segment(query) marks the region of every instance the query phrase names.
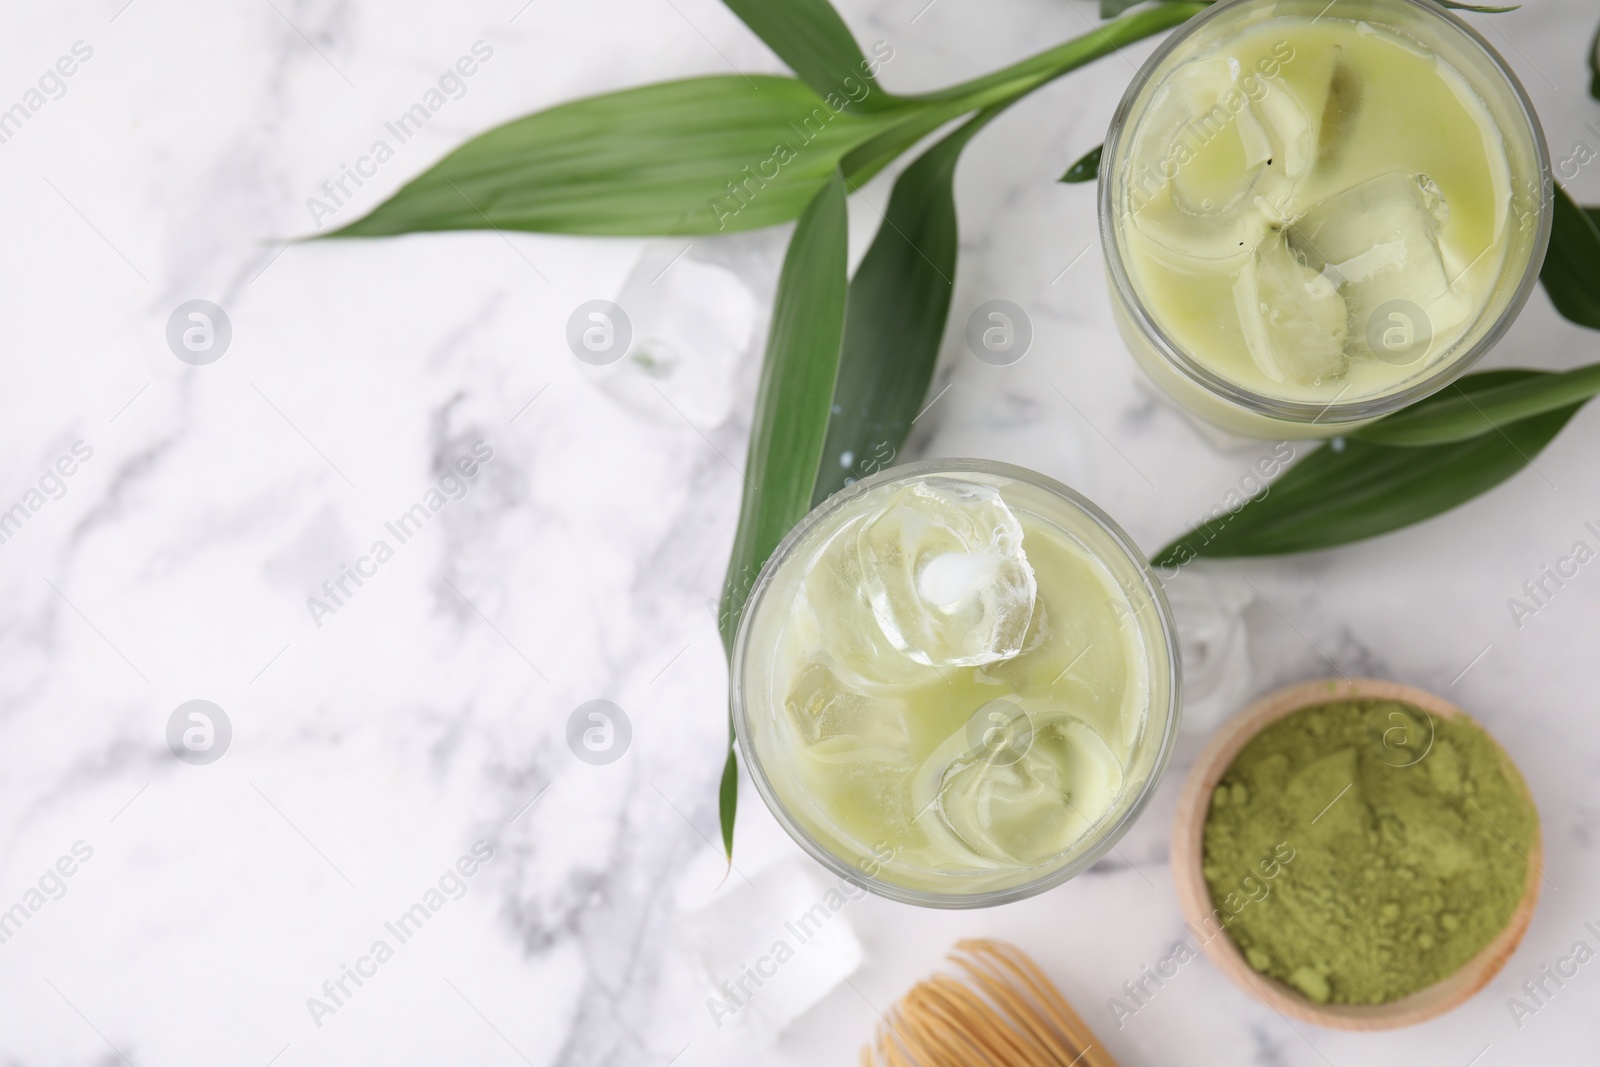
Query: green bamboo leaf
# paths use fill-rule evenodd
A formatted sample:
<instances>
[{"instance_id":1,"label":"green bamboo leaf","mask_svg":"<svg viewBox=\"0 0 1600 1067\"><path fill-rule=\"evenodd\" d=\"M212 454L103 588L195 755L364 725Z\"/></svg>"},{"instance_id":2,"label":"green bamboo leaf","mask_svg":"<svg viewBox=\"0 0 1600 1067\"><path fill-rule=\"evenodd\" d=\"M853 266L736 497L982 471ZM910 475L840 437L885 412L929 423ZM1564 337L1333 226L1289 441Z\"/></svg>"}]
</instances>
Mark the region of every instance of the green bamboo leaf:
<instances>
[{"instance_id":1,"label":"green bamboo leaf","mask_svg":"<svg viewBox=\"0 0 1600 1067\"><path fill-rule=\"evenodd\" d=\"M1205 4L1192 0L1166 0L1161 7L1133 14L993 73L934 92L901 98L907 105L899 122L853 149L845 156L841 168L852 188L859 188L892 160L947 122L972 112L1015 101L1059 77L1137 41L1172 28L1201 11Z\"/></svg>"},{"instance_id":2,"label":"green bamboo leaf","mask_svg":"<svg viewBox=\"0 0 1600 1067\"><path fill-rule=\"evenodd\" d=\"M875 84L878 66L894 56L892 47L882 42L874 46L874 59L868 60L830 0L723 0L726 5L808 85L822 98L835 97L845 106L865 113L893 106L898 100Z\"/></svg>"},{"instance_id":3,"label":"green bamboo leaf","mask_svg":"<svg viewBox=\"0 0 1600 1067\"><path fill-rule=\"evenodd\" d=\"M1097 58L1114 53L1130 44L1180 24L1204 10L1209 0L1164 0L1154 7L1128 15L996 72L938 91L904 98L911 101L924 102L963 100L971 110L1017 99L1062 75Z\"/></svg>"},{"instance_id":4,"label":"green bamboo leaf","mask_svg":"<svg viewBox=\"0 0 1600 1067\"><path fill-rule=\"evenodd\" d=\"M812 497L813 507L846 485L893 462L928 391L948 316L958 251L958 233L952 180L960 153L974 135L1002 109L997 107L979 113L933 146L907 168L895 182L881 226L849 286L839 373L820 471Z\"/></svg>"},{"instance_id":5,"label":"green bamboo leaf","mask_svg":"<svg viewBox=\"0 0 1600 1067\"><path fill-rule=\"evenodd\" d=\"M1499 6L1481 5L1456 2L1456 0L1438 0L1441 6L1450 9L1489 14L1496 13L1508 13L1519 9L1521 5Z\"/></svg>"},{"instance_id":6,"label":"green bamboo leaf","mask_svg":"<svg viewBox=\"0 0 1600 1067\"><path fill-rule=\"evenodd\" d=\"M841 161L840 167L852 192L860 188L892 162L927 136L951 121L973 110L962 101L929 103L910 113L905 119L850 150Z\"/></svg>"},{"instance_id":7,"label":"green bamboo leaf","mask_svg":"<svg viewBox=\"0 0 1600 1067\"><path fill-rule=\"evenodd\" d=\"M1516 421L1586 401L1600 392L1600 363L1560 373L1541 375L1467 393L1453 386L1441 393L1435 403L1415 405L1352 433L1355 438L1389 445L1410 447L1460 441L1486 433Z\"/></svg>"},{"instance_id":8,"label":"green bamboo leaf","mask_svg":"<svg viewBox=\"0 0 1600 1067\"><path fill-rule=\"evenodd\" d=\"M748 449L740 516L722 595L719 626L726 653L732 654L733 640L755 577L779 542L810 508L811 488L816 483L838 368L847 290L847 224L845 183L836 172L807 206L790 241L778 285ZM731 859L739 773L730 749L719 792L719 815L725 847Z\"/></svg>"},{"instance_id":9,"label":"green bamboo leaf","mask_svg":"<svg viewBox=\"0 0 1600 1067\"><path fill-rule=\"evenodd\" d=\"M1063 183L1080 183L1097 179L1104 144L1096 147L1069 167L1060 180Z\"/></svg>"},{"instance_id":10,"label":"green bamboo leaf","mask_svg":"<svg viewBox=\"0 0 1600 1067\"><path fill-rule=\"evenodd\" d=\"M1459 442L1420 447L1394 447L1353 438L1318 448L1284 474L1274 485L1233 512L1207 521L1162 549L1154 559L1160 567L1180 566L1192 559L1274 555L1323 549L1369 538L1410 525L1447 511L1493 488L1526 466L1565 425L1581 404L1575 404L1503 426L1501 430ZM1469 376L1457 384L1471 394L1544 375L1536 371L1504 370ZM1432 397L1418 406L1445 402Z\"/></svg>"},{"instance_id":11,"label":"green bamboo leaf","mask_svg":"<svg viewBox=\"0 0 1600 1067\"><path fill-rule=\"evenodd\" d=\"M1558 312L1570 320L1591 328L1600 329L1600 209L1580 209L1559 184L1555 186L1553 225L1548 253L1539 277Z\"/></svg>"},{"instance_id":12,"label":"green bamboo leaf","mask_svg":"<svg viewBox=\"0 0 1600 1067\"><path fill-rule=\"evenodd\" d=\"M836 173L807 207L792 238L780 276L750 437L740 518L722 598L720 628L726 650L731 652L745 597L772 550L809 509L818 474L839 365L847 291L845 187Z\"/></svg>"},{"instance_id":13,"label":"green bamboo leaf","mask_svg":"<svg viewBox=\"0 0 1600 1067\"><path fill-rule=\"evenodd\" d=\"M738 761L731 738L729 745L719 789L719 819L722 839L726 854L731 862L738 795Z\"/></svg>"},{"instance_id":14,"label":"green bamboo leaf","mask_svg":"<svg viewBox=\"0 0 1600 1067\"><path fill-rule=\"evenodd\" d=\"M662 83L574 101L506 124L465 143L365 217L329 236L381 236L423 231L491 229L598 235L693 235L754 229L795 219L838 171L839 161L849 150L916 113L915 107L867 116L832 110L811 88L789 77L726 75Z\"/></svg>"},{"instance_id":15,"label":"green bamboo leaf","mask_svg":"<svg viewBox=\"0 0 1600 1067\"><path fill-rule=\"evenodd\" d=\"M898 97L895 106L868 114L834 109L809 86L793 78L765 75L712 76L646 86L567 103L506 124L465 143L364 218L325 236L386 236L425 231L491 229L595 235L697 235L750 230L793 220L837 170L856 188L938 126L973 111L1017 99L1072 69L1181 22L1204 7L1194 0L1169 0L1154 10L1139 12L981 78L914 98Z\"/></svg>"},{"instance_id":16,"label":"green bamboo leaf","mask_svg":"<svg viewBox=\"0 0 1600 1067\"><path fill-rule=\"evenodd\" d=\"M1590 93L1593 98L1600 101L1600 29L1598 29L1591 45L1589 63L1591 74Z\"/></svg>"}]
</instances>

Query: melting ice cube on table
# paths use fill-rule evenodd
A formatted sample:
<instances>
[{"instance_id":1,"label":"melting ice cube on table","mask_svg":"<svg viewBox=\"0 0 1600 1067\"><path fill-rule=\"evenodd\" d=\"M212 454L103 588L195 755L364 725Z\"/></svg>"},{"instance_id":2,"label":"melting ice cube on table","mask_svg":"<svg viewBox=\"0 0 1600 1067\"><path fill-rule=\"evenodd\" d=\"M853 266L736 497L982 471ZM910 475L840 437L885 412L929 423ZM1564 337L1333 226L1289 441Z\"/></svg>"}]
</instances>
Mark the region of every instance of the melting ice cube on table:
<instances>
[{"instance_id":1,"label":"melting ice cube on table","mask_svg":"<svg viewBox=\"0 0 1600 1067\"><path fill-rule=\"evenodd\" d=\"M864 894L833 878L823 878L819 867L808 859L794 858L753 873L752 879L733 878L709 903L678 918L677 935L699 981L693 988L695 999L684 1011L704 1029L695 1042L695 1052L682 1063L743 1065L769 1061L771 1057L750 1055L775 1041L783 1030L840 986L863 962L863 949L853 930L852 911Z\"/></svg>"}]
</instances>

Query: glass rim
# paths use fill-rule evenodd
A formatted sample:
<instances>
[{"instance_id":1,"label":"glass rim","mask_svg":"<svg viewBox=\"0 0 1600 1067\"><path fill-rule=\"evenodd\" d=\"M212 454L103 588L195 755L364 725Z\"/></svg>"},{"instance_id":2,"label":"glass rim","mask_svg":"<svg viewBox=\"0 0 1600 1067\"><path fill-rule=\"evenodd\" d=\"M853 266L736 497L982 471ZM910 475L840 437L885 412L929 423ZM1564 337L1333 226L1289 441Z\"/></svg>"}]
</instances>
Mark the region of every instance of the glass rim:
<instances>
[{"instance_id":1,"label":"glass rim","mask_svg":"<svg viewBox=\"0 0 1600 1067\"><path fill-rule=\"evenodd\" d=\"M1468 350L1396 392L1340 403L1337 397L1328 403L1289 400L1248 389L1202 366L1179 347L1153 318L1129 276L1115 220L1111 179L1131 111L1163 62L1186 41L1233 8L1264 0L1222 0L1171 32L1137 71L1112 116L1099 169L1097 202L1103 254L1115 294L1138 331L1167 365L1212 395L1257 414L1294 423L1334 425L1364 421L1387 415L1437 392L1469 370L1499 343L1524 308L1534 289L1548 249L1553 220L1554 193L1551 161L1544 131L1525 87L1500 53L1468 23L1433 0L1375 0L1399 8L1409 8L1446 23L1479 48L1506 83L1530 135L1540 184L1537 231L1520 281L1496 320Z\"/></svg>"},{"instance_id":2,"label":"glass rim","mask_svg":"<svg viewBox=\"0 0 1600 1067\"><path fill-rule=\"evenodd\" d=\"M730 658L729 705L735 735L747 771L764 803L789 836L809 855L836 876L875 895L903 903L939 909L971 909L991 907L1031 897L1062 884L1093 865L1122 838L1143 813L1160 784L1176 744L1181 716L1181 657L1175 621L1161 583L1142 550L1109 515L1077 491L1037 471L1007 463L974 458L926 459L887 468L840 490L812 510L783 538L762 568L746 600ZM830 851L791 815L768 778L750 734L744 684L754 618L779 566L810 531L857 496L880 485L919 476L964 473L997 476L1028 484L1058 497L1109 536L1139 576L1154 608L1167 661L1168 696L1161 720L1163 732L1149 774L1135 798L1094 844L1070 861L1031 880L1013 886L970 893L946 893L908 887L870 874ZM1154 726L1155 710L1152 706L1145 727Z\"/></svg>"}]
</instances>

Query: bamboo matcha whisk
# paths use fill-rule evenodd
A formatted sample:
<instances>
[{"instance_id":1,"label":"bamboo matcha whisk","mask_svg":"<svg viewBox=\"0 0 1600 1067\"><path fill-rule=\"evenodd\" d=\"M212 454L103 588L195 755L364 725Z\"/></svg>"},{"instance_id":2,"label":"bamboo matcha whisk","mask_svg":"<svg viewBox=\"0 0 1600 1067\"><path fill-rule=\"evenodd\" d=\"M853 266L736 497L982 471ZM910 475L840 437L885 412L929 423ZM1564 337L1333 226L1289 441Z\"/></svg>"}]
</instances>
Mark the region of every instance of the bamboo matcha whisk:
<instances>
[{"instance_id":1,"label":"bamboo matcha whisk","mask_svg":"<svg viewBox=\"0 0 1600 1067\"><path fill-rule=\"evenodd\" d=\"M990 940L963 940L949 956L958 974L939 973L915 985L890 1012L872 1044L862 1050L861 1067L1117 1067L1116 1062L1032 960L1016 946Z\"/></svg>"}]
</instances>

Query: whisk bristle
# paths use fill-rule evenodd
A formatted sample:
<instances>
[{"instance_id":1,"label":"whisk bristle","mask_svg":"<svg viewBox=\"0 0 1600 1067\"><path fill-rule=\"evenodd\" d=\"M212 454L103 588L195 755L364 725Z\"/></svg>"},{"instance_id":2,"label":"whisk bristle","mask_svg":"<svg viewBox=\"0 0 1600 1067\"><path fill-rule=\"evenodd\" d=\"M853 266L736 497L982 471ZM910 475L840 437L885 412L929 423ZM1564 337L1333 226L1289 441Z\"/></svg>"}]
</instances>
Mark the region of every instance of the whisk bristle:
<instances>
[{"instance_id":1,"label":"whisk bristle","mask_svg":"<svg viewBox=\"0 0 1600 1067\"><path fill-rule=\"evenodd\" d=\"M914 986L888 1014L873 1043L862 1050L861 1067L1117 1067L1098 1040L1033 961L1017 947L998 941L975 939L959 941L949 958L957 974L938 973Z\"/></svg>"}]
</instances>

